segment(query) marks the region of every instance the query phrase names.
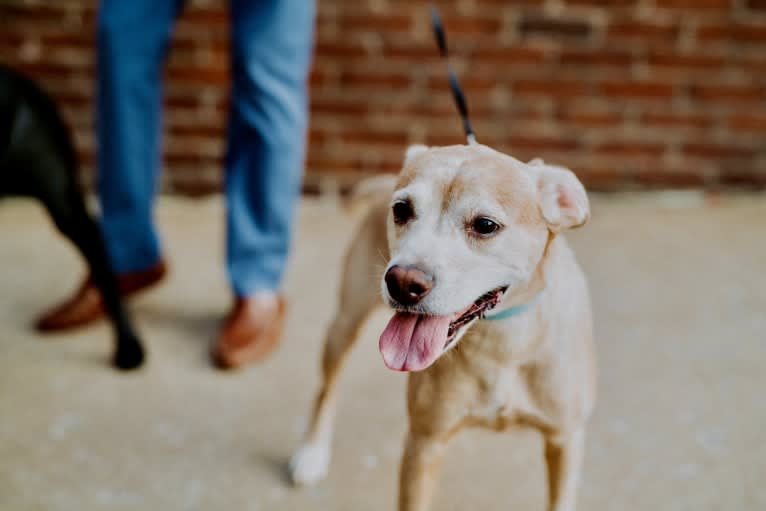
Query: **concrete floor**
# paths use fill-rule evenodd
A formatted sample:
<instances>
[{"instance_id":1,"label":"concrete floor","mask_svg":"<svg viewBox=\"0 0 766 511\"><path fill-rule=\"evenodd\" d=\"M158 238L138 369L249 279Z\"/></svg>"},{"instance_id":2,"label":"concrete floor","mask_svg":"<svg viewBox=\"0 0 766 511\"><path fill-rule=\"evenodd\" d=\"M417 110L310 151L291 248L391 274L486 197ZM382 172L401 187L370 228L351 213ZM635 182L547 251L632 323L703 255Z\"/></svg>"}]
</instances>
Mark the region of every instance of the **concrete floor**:
<instances>
[{"instance_id":1,"label":"concrete floor","mask_svg":"<svg viewBox=\"0 0 766 511\"><path fill-rule=\"evenodd\" d=\"M29 327L36 313L69 293L83 275L83 266L71 247L54 234L40 207L30 201L12 200L0 205L0 511L49 510L394 510L397 468L405 425L404 376L385 370L377 351L377 335L387 319L384 311L372 317L345 373L333 462L329 478L317 488L294 490L287 484L284 466L301 435L317 383L320 340L331 316L341 254L354 224L331 199L303 201L294 255L286 285L292 308L282 349L263 364L237 373L220 373L209 367L206 350L229 301L222 265L222 204L219 198L199 200L161 199L158 214L172 268L168 282L132 302L133 313L151 355L147 367L134 374L119 374L106 367L111 335L105 323L68 335L38 337ZM600 369L600 400L591 424L580 510L766 510L766 270L766 197L723 197L713 202L693 194L595 196L592 223L569 237L590 277L595 308ZM499 435L480 431L460 434L449 452L434 510L542 510L545 491L540 438L531 430Z\"/></svg>"}]
</instances>

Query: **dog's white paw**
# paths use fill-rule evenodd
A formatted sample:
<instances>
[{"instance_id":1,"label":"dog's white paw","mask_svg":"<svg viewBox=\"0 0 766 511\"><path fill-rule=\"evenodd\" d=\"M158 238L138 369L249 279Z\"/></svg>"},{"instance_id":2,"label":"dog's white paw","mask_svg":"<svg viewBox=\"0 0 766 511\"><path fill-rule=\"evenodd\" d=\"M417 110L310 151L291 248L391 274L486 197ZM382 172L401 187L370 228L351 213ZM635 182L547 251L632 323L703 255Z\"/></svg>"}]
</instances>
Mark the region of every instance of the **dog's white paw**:
<instances>
[{"instance_id":1,"label":"dog's white paw","mask_svg":"<svg viewBox=\"0 0 766 511\"><path fill-rule=\"evenodd\" d=\"M289 471L293 484L298 485L311 485L316 483L326 476L330 460L330 450L328 445L323 443L309 443L302 446L296 451L291 460L289 466Z\"/></svg>"}]
</instances>

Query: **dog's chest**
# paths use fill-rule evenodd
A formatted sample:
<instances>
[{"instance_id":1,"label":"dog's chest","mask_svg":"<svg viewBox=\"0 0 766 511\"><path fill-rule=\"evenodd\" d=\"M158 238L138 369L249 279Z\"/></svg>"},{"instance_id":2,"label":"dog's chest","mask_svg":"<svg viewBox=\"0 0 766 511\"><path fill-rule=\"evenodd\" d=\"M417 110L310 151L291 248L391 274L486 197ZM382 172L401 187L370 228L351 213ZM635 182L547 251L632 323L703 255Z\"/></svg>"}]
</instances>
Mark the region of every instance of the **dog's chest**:
<instances>
[{"instance_id":1,"label":"dog's chest","mask_svg":"<svg viewBox=\"0 0 766 511\"><path fill-rule=\"evenodd\" d=\"M517 322L512 329L505 328L492 324L480 324L466 336L465 342L461 355L470 375L466 380L471 382L474 387L473 402L469 408L472 421L494 429L503 429L521 423L534 423L547 422L535 398L534 382L525 366L534 336L522 322Z\"/></svg>"},{"instance_id":2,"label":"dog's chest","mask_svg":"<svg viewBox=\"0 0 766 511\"><path fill-rule=\"evenodd\" d=\"M536 425L548 422L543 411L534 402L528 380L523 371L516 367L504 367L486 372L479 382L479 398L472 408L471 414L474 420L489 428L500 430L516 425L523 424Z\"/></svg>"}]
</instances>

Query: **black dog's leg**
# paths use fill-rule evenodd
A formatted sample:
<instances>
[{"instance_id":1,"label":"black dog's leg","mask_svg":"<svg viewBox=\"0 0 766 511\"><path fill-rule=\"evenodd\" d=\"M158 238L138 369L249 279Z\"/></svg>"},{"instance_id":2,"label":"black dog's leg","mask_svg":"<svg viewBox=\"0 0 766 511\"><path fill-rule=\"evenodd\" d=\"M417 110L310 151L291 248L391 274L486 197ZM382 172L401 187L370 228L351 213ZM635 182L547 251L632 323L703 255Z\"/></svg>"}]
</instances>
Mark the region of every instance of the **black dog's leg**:
<instances>
[{"instance_id":1,"label":"black dog's leg","mask_svg":"<svg viewBox=\"0 0 766 511\"><path fill-rule=\"evenodd\" d=\"M113 359L114 365L122 369L132 369L140 366L145 358L142 346L130 323L127 313L123 307L117 280L108 260L100 229L88 212L78 183L76 154L69 131L51 99L32 82L0 65L0 118L8 125L0 123L1 136L8 143L0 156L0 173L3 179L0 183L0 192L35 197L43 203L59 230L74 243L88 263L93 280L101 292L106 310L112 321L116 343Z\"/></svg>"},{"instance_id":2,"label":"black dog's leg","mask_svg":"<svg viewBox=\"0 0 766 511\"><path fill-rule=\"evenodd\" d=\"M145 355L140 342L131 325L121 299L117 279L109 264L100 229L88 212L81 194L74 187L64 185L68 190L55 190L41 198L59 230L75 244L89 264L94 282L101 292L107 312L111 318L115 332L116 348L113 358L113 364L120 369L134 369L142 365Z\"/></svg>"}]
</instances>

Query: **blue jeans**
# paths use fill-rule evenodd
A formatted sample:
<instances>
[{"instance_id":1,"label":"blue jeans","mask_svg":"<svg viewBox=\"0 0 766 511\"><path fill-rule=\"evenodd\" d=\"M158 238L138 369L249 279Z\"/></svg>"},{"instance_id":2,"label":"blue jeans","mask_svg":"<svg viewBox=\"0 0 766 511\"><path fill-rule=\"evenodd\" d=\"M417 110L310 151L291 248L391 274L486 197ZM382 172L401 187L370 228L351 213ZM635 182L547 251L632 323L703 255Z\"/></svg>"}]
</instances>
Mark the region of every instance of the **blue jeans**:
<instances>
[{"instance_id":1,"label":"blue jeans","mask_svg":"<svg viewBox=\"0 0 766 511\"><path fill-rule=\"evenodd\" d=\"M225 164L225 176L227 244L226 261L230 283L236 295L247 296L261 290L278 289L286 266L295 208L299 194L305 150L307 114L307 75L310 67L315 6L313 0L230 0L231 28L232 93ZM183 0L102 0L98 18L98 84L97 113L98 137L98 191L101 203L102 227L108 251L116 272L136 271L150 267L162 257L159 239L152 217L160 167L161 71L174 21L184 4Z\"/></svg>"}]
</instances>

